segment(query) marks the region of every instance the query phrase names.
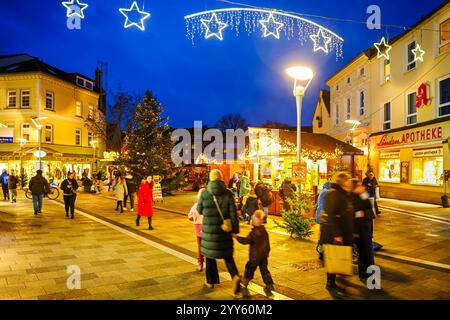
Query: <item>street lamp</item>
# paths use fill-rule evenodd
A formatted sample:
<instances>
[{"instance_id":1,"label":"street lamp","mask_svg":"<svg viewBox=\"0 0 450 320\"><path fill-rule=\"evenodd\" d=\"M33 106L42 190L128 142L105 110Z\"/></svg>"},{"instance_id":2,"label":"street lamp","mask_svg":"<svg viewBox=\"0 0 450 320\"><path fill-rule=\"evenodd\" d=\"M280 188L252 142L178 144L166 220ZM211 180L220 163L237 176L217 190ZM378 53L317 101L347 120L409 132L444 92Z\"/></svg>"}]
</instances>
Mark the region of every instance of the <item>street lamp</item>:
<instances>
[{"instance_id":1,"label":"street lamp","mask_svg":"<svg viewBox=\"0 0 450 320\"><path fill-rule=\"evenodd\" d=\"M89 142L93 148L93 157L92 172L94 169L94 167L96 159L96 144L99 142L96 140L94 140ZM96 167L96 169L95 172L97 169Z\"/></svg>"},{"instance_id":2,"label":"street lamp","mask_svg":"<svg viewBox=\"0 0 450 320\"><path fill-rule=\"evenodd\" d=\"M44 120L48 118L46 117L32 117L31 120L38 130L38 155L37 155L39 159L39 169L42 170L41 157L42 159L41 144L41 137L42 127L41 120Z\"/></svg>"},{"instance_id":3,"label":"street lamp","mask_svg":"<svg viewBox=\"0 0 450 320\"><path fill-rule=\"evenodd\" d=\"M296 100L297 114L297 155L296 160L299 165L301 162L301 111L303 98L306 90L309 86L314 76L313 71L309 68L301 66L294 66L286 69L286 73L290 76L295 80L294 85L293 94ZM297 186L299 193L301 187L299 183Z\"/></svg>"},{"instance_id":4,"label":"street lamp","mask_svg":"<svg viewBox=\"0 0 450 320\"><path fill-rule=\"evenodd\" d=\"M23 152L23 148L29 140L22 138L18 138L18 140L20 143L20 174L22 175L24 170L23 169L23 164L22 160Z\"/></svg>"},{"instance_id":5,"label":"street lamp","mask_svg":"<svg viewBox=\"0 0 450 320\"><path fill-rule=\"evenodd\" d=\"M353 126L350 130L351 145L354 146L354 132L356 128L360 125L361 125L361 122L357 120L346 120L345 123L352 124Z\"/></svg>"}]
</instances>

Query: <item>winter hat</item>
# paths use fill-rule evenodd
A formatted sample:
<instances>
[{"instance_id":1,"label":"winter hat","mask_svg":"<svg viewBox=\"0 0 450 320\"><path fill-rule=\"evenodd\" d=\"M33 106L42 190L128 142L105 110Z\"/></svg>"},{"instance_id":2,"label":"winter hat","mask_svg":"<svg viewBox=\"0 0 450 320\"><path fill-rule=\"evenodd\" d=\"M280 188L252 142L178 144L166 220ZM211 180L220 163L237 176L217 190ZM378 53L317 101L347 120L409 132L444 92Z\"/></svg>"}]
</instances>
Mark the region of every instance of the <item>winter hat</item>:
<instances>
[{"instance_id":1,"label":"winter hat","mask_svg":"<svg viewBox=\"0 0 450 320\"><path fill-rule=\"evenodd\" d=\"M210 181L212 181L223 180L223 176L221 171L217 169L212 169L214 170L211 170L209 177Z\"/></svg>"}]
</instances>

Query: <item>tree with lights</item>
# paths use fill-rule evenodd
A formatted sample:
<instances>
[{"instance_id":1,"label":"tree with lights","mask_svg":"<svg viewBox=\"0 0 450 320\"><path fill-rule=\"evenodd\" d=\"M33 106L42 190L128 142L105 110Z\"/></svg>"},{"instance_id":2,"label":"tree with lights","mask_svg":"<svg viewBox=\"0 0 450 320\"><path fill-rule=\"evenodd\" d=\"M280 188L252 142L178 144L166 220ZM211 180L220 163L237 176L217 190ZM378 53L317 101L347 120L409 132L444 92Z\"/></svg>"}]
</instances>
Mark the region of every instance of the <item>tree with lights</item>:
<instances>
[{"instance_id":1,"label":"tree with lights","mask_svg":"<svg viewBox=\"0 0 450 320\"><path fill-rule=\"evenodd\" d=\"M171 160L171 153L173 145L171 140L170 129L168 123L168 117L163 116L164 108L162 104L156 99L150 91L147 91L141 102L137 104L131 121L128 126L127 132L123 148L117 160L118 164L130 168L134 174L140 178L143 178L149 175L159 175L164 177L171 171L173 164Z\"/></svg>"}]
</instances>

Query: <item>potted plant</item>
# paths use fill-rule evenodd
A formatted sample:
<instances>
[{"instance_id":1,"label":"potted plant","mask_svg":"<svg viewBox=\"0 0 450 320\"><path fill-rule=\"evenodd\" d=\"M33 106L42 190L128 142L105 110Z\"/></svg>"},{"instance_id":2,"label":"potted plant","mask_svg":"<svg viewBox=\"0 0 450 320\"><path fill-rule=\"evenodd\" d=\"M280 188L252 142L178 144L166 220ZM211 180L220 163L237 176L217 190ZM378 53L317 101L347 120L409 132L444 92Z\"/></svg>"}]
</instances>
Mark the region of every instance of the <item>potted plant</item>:
<instances>
[{"instance_id":1,"label":"potted plant","mask_svg":"<svg viewBox=\"0 0 450 320\"><path fill-rule=\"evenodd\" d=\"M445 209L446 208L450 207L449 201L449 197L447 195L447 183L450 179L450 170L444 170L443 174L442 174L440 179L443 180L444 188L444 194L441 198L442 205Z\"/></svg>"}]
</instances>

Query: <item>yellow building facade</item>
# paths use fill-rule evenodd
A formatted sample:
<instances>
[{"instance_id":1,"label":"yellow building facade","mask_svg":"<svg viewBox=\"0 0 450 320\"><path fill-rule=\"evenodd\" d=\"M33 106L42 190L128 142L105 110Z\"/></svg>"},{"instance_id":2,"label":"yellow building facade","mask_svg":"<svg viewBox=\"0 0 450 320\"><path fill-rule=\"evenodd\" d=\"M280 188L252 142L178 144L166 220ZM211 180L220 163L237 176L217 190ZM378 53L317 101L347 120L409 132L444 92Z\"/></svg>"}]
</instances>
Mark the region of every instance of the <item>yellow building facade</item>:
<instances>
[{"instance_id":1,"label":"yellow building facade","mask_svg":"<svg viewBox=\"0 0 450 320\"><path fill-rule=\"evenodd\" d=\"M380 184L381 196L434 203L440 203L444 190L443 172L450 169L449 137L450 131L450 4L445 3L426 16L409 30L392 39L386 39L392 49L380 53L389 54L389 59L382 57L378 58L376 49L372 48L362 53L327 81L331 93L330 112L331 127L316 129L317 122L313 130L329 130L331 135L341 140L351 137L350 124L345 124L345 120L354 119L361 123L354 131L355 146L364 149L366 156L364 162L370 165ZM414 54L419 45L424 54L419 51ZM361 94L364 90L364 105Z\"/></svg>"},{"instance_id":2,"label":"yellow building facade","mask_svg":"<svg viewBox=\"0 0 450 320\"><path fill-rule=\"evenodd\" d=\"M41 151L41 168L49 179L59 180L69 171L73 171L80 179L83 172L90 176L92 172L99 168L98 164L105 149L104 133L106 129L105 113L102 109L101 97L103 92L96 81L79 74L69 74L46 64L36 58L25 55L16 55L12 56L0 56L0 135L0 169L10 170L15 169L19 173L21 166L30 178L39 167L39 132Z\"/></svg>"}]
</instances>

